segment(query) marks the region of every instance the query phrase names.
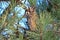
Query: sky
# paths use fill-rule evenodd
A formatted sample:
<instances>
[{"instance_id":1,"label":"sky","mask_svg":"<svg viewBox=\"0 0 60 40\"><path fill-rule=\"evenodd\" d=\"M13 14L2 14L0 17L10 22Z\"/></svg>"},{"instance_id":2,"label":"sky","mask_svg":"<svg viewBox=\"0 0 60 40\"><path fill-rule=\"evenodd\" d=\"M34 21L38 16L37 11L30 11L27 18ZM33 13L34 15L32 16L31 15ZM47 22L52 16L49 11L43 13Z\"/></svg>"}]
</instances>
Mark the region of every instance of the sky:
<instances>
[{"instance_id":1,"label":"sky","mask_svg":"<svg viewBox=\"0 0 60 40\"><path fill-rule=\"evenodd\" d=\"M15 12L18 12L17 15L18 18L22 17L25 13L25 10L21 7L18 5L13 9ZM4 10L9 6L10 2L3 1L3 3L1 0L0 5L0 15L2 15ZM27 20L26 18L21 18L23 19L19 21L19 23L23 28L28 29L29 29L28 25L26 24ZM25 5L28 9L29 2L26 1ZM7 32L10 32L8 31L6 32L2 32L3 35L6 35ZM13 16L13 13L12 13L8 15L10 16L9 17ZM24 32L22 31L24 30L20 29L19 28L20 32ZM17 26L15 25L14 25L15 27Z\"/></svg>"}]
</instances>

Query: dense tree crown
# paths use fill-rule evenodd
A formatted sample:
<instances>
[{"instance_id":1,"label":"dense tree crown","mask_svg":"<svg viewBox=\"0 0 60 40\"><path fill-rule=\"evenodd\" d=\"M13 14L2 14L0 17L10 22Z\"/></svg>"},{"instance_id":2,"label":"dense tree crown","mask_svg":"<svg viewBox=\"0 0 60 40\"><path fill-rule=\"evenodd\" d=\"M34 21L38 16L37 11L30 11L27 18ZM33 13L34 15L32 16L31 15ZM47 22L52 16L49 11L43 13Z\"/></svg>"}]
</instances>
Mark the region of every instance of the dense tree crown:
<instances>
[{"instance_id":1,"label":"dense tree crown","mask_svg":"<svg viewBox=\"0 0 60 40\"><path fill-rule=\"evenodd\" d=\"M59 35L60 31L60 0L0 0L0 40L60 40L60 33Z\"/></svg>"}]
</instances>

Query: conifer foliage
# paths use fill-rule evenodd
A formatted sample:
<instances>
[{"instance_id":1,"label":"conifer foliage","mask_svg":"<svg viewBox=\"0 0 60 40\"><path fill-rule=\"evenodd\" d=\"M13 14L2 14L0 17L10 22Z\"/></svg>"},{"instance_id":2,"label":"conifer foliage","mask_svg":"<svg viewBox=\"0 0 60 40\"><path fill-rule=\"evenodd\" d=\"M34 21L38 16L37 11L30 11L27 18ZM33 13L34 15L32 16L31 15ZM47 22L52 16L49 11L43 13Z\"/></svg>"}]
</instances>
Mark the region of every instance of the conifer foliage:
<instances>
[{"instance_id":1,"label":"conifer foliage","mask_svg":"<svg viewBox=\"0 0 60 40\"><path fill-rule=\"evenodd\" d=\"M60 40L60 0L0 0L0 40Z\"/></svg>"}]
</instances>

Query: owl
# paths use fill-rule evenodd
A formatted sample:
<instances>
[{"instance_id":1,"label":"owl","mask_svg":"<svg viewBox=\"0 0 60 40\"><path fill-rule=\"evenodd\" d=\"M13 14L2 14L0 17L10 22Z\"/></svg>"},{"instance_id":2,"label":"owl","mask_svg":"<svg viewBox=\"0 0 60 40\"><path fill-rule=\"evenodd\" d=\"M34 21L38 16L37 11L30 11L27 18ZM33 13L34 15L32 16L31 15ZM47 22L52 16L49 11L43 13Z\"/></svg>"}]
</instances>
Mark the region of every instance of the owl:
<instances>
[{"instance_id":1,"label":"owl","mask_svg":"<svg viewBox=\"0 0 60 40\"><path fill-rule=\"evenodd\" d=\"M36 23L36 21L38 17L34 7L31 7L26 10L26 14L25 14L28 21L28 25L29 25L31 31L35 31L37 26Z\"/></svg>"}]
</instances>

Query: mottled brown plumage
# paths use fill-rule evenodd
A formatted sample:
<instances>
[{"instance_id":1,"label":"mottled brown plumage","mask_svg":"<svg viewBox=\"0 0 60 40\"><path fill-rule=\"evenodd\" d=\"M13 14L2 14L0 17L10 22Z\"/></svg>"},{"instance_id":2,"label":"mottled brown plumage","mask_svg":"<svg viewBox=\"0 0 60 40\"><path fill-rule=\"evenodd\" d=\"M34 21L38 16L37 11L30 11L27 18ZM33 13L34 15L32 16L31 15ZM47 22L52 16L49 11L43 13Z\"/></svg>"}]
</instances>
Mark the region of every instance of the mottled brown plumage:
<instances>
[{"instance_id":1,"label":"mottled brown plumage","mask_svg":"<svg viewBox=\"0 0 60 40\"><path fill-rule=\"evenodd\" d=\"M30 8L26 10L26 14L25 14L28 21L28 24L31 30L31 31L35 31L36 29L36 25L37 15L35 11L34 7L30 7Z\"/></svg>"}]
</instances>

